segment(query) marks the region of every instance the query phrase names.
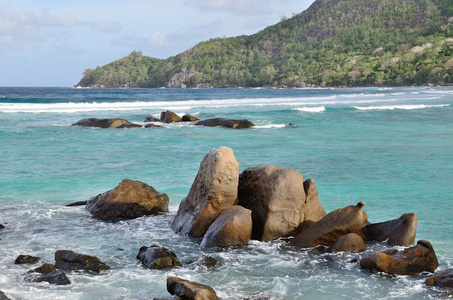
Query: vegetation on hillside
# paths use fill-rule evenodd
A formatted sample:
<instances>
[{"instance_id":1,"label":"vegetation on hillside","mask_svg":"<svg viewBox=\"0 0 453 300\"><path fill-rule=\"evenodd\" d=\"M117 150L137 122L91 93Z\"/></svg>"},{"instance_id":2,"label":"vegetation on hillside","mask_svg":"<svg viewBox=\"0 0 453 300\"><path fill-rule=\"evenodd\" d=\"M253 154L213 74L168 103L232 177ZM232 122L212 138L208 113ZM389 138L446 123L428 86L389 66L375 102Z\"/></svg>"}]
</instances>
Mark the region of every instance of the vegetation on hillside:
<instances>
[{"instance_id":1,"label":"vegetation on hillside","mask_svg":"<svg viewBox=\"0 0 453 300\"><path fill-rule=\"evenodd\" d=\"M287 87L320 86L372 86L439 84L439 85L453 84L453 2L449 0L317 0L305 11L290 18L282 18L281 22L268 27L254 35L212 39L198 44L189 50L164 60L143 56L141 52L134 51L128 56L104 66L86 70L78 86L105 87L238 87L274 86Z\"/></svg>"}]
</instances>

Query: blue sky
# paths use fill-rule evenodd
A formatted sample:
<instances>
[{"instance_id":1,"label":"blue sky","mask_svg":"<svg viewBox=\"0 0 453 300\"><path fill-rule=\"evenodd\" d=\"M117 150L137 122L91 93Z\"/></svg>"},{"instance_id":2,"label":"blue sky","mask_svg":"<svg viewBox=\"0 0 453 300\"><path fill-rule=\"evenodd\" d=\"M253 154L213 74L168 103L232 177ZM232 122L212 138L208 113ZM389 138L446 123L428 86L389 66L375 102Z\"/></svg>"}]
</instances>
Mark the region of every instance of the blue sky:
<instances>
[{"instance_id":1,"label":"blue sky","mask_svg":"<svg viewBox=\"0 0 453 300\"><path fill-rule=\"evenodd\" d=\"M160 58L166 58L188 49L201 41L217 37L227 37L256 33L267 26L279 22L282 16L289 17L308 8L314 0L150 0L130 0L126 1L104 0L0 0L0 86L48 86L65 87L77 84L85 69L104 65L127 55L134 50L141 50L144 55Z\"/></svg>"}]
</instances>

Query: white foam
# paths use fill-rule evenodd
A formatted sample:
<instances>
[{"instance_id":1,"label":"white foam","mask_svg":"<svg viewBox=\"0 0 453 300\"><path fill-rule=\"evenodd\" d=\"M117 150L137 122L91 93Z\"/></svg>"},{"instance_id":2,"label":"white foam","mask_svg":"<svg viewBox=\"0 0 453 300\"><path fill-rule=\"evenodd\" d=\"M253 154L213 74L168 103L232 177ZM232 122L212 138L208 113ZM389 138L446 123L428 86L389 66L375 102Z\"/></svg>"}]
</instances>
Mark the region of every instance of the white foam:
<instances>
[{"instance_id":1,"label":"white foam","mask_svg":"<svg viewBox=\"0 0 453 300\"><path fill-rule=\"evenodd\" d=\"M417 105L403 105L383 106L370 106L366 107L354 106L352 107L359 110L393 110L397 109L402 110L408 110L421 109L439 107L446 107L450 106L449 104L431 105L419 104L415 104Z\"/></svg>"},{"instance_id":2,"label":"white foam","mask_svg":"<svg viewBox=\"0 0 453 300\"><path fill-rule=\"evenodd\" d=\"M315 113L324 112L326 110L324 105L319 107L308 107L296 108L292 109L295 110L303 112L311 112Z\"/></svg>"},{"instance_id":3,"label":"white foam","mask_svg":"<svg viewBox=\"0 0 453 300\"><path fill-rule=\"evenodd\" d=\"M265 129L274 128L281 128L286 127L286 124L268 124L266 125L262 125L254 126L253 128Z\"/></svg>"}]
</instances>

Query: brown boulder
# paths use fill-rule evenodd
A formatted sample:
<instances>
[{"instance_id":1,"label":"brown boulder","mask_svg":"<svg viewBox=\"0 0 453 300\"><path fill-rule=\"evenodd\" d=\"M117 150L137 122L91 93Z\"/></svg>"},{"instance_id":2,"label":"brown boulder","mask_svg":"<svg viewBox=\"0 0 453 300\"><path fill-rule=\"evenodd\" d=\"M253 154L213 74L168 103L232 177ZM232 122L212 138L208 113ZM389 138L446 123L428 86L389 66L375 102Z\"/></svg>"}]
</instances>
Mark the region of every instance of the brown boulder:
<instances>
[{"instance_id":1,"label":"brown boulder","mask_svg":"<svg viewBox=\"0 0 453 300\"><path fill-rule=\"evenodd\" d=\"M246 119L241 120L235 119L213 118L215 119L209 119L200 121L196 123L195 124L195 125L212 127L219 126L231 128L236 129L250 128L255 126L256 125Z\"/></svg>"},{"instance_id":2,"label":"brown boulder","mask_svg":"<svg viewBox=\"0 0 453 300\"><path fill-rule=\"evenodd\" d=\"M74 252L70 250L58 250L55 254L55 259L56 261L55 266L57 269L70 270L80 270L91 271L97 273L110 269L108 265L102 262L96 257L78 253Z\"/></svg>"},{"instance_id":3,"label":"brown boulder","mask_svg":"<svg viewBox=\"0 0 453 300\"><path fill-rule=\"evenodd\" d=\"M183 299L192 300L216 300L217 298L216 292L211 287L195 282L190 281L175 277L167 277L167 289L170 294L175 295Z\"/></svg>"},{"instance_id":4,"label":"brown boulder","mask_svg":"<svg viewBox=\"0 0 453 300\"><path fill-rule=\"evenodd\" d=\"M144 127L138 124L132 123L126 123L124 124L123 124L117 127L119 129L128 129L140 128Z\"/></svg>"},{"instance_id":5,"label":"brown boulder","mask_svg":"<svg viewBox=\"0 0 453 300\"><path fill-rule=\"evenodd\" d=\"M143 246L139 249L139 253L137 254L137 258L141 261L144 266L150 269L159 269L176 266L182 266L182 265L174 252L172 252L167 249L163 247L155 246L145 247L147 246Z\"/></svg>"},{"instance_id":6,"label":"brown boulder","mask_svg":"<svg viewBox=\"0 0 453 300\"><path fill-rule=\"evenodd\" d=\"M95 218L106 220L129 219L140 217L146 215L155 214L161 212L168 212L169 197L164 193L161 193L157 191L151 186L139 181L133 181L129 179L124 179L117 187L102 194L92 197L87 203L86 208Z\"/></svg>"},{"instance_id":7,"label":"brown boulder","mask_svg":"<svg viewBox=\"0 0 453 300\"><path fill-rule=\"evenodd\" d=\"M306 196L305 197L305 204L304 215L303 222L316 222L323 218L326 214L325 210L324 210L319 201L318 190L314 179L310 178L304 181L304 188Z\"/></svg>"},{"instance_id":8,"label":"brown boulder","mask_svg":"<svg viewBox=\"0 0 453 300\"><path fill-rule=\"evenodd\" d=\"M350 233L350 234L345 235L342 237L337 241L336 241L332 247L332 251L335 252L348 252L355 253L364 251L367 248L363 239L360 235L354 233Z\"/></svg>"},{"instance_id":9,"label":"brown boulder","mask_svg":"<svg viewBox=\"0 0 453 300\"><path fill-rule=\"evenodd\" d=\"M192 122L199 121L199 119L195 117L189 115L185 115L182 117L182 121L185 122Z\"/></svg>"},{"instance_id":10,"label":"brown boulder","mask_svg":"<svg viewBox=\"0 0 453 300\"><path fill-rule=\"evenodd\" d=\"M376 272L383 272L396 275L416 275L424 271L433 272L438 268L439 264L434 250L432 246L428 241L422 240L418 241L416 246L399 251L393 249L389 249L383 252L377 251L369 255L362 258L359 265L364 269Z\"/></svg>"},{"instance_id":11,"label":"brown boulder","mask_svg":"<svg viewBox=\"0 0 453 300\"><path fill-rule=\"evenodd\" d=\"M124 124L129 123L131 123L130 122L124 119L119 118L107 119L87 118L88 119L83 119L76 122L71 125L74 126L93 127L100 128L117 128Z\"/></svg>"},{"instance_id":12,"label":"brown boulder","mask_svg":"<svg viewBox=\"0 0 453 300\"><path fill-rule=\"evenodd\" d=\"M344 235L351 233L360 233L362 228L367 224L367 215L363 210L365 203L361 201L355 206L351 206L333 211L328 214L323 218L306 229L291 240L291 244L297 247L305 248L312 247L319 245L331 246Z\"/></svg>"},{"instance_id":13,"label":"brown boulder","mask_svg":"<svg viewBox=\"0 0 453 300\"><path fill-rule=\"evenodd\" d=\"M37 257L28 255L19 255L16 259L14 263L15 264L26 264L33 263L39 260L40 258L41 257Z\"/></svg>"},{"instance_id":14,"label":"brown boulder","mask_svg":"<svg viewBox=\"0 0 453 300\"><path fill-rule=\"evenodd\" d=\"M160 122L160 119L156 118L153 117L153 116L149 116L145 118L144 122Z\"/></svg>"},{"instance_id":15,"label":"brown boulder","mask_svg":"<svg viewBox=\"0 0 453 300\"><path fill-rule=\"evenodd\" d=\"M265 165L245 169L239 177L238 198L238 204L253 211L252 212L253 227L252 234L252 239L263 241L268 241L285 236L296 228L303 220L303 212L305 200L305 193L303 183L303 176L297 171L290 169L283 169L273 166L263 166Z\"/></svg>"},{"instance_id":16,"label":"brown boulder","mask_svg":"<svg viewBox=\"0 0 453 300\"><path fill-rule=\"evenodd\" d=\"M388 244L393 245L407 246L408 245L414 244L415 240L417 225L417 215L414 213L405 213L400 218L384 222L372 224L366 226L361 230L365 236L366 240L372 240L380 242L387 241Z\"/></svg>"},{"instance_id":17,"label":"brown boulder","mask_svg":"<svg viewBox=\"0 0 453 300\"><path fill-rule=\"evenodd\" d=\"M252 216L251 218L252 211L241 206L232 206L223 211L215 221L213 222L204 236L200 246L204 247L213 247L215 246L226 247L238 245L247 245L250 239L252 232Z\"/></svg>"},{"instance_id":18,"label":"brown boulder","mask_svg":"<svg viewBox=\"0 0 453 300\"><path fill-rule=\"evenodd\" d=\"M224 210L234 205L237 199L237 190L239 174L238 171L239 165L234 156L233 150L226 147L221 147L212 150L206 155L202 161L197 175L187 196L181 202L176 216L172 223L172 227L176 232L195 237L203 237L209 227Z\"/></svg>"},{"instance_id":19,"label":"brown boulder","mask_svg":"<svg viewBox=\"0 0 453 300\"><path fill-rule=\"evenodd\" d=\"M453 288L453 269L448 269L443 271L435 273L434 275L425 280L425 284L429 286L446 287Z\"/></svg>"},{"instance_id":20,"label":"brown boulder","mask_svg":"<svg viewBox=\"0 0 453 300\"><path fill-rule=\"evenodd\" d=\"M182 122L182 119L177 115L173 112L168 110L166 111L161 113L161 122L166 123Z\"/></svg>"}]
</instances>

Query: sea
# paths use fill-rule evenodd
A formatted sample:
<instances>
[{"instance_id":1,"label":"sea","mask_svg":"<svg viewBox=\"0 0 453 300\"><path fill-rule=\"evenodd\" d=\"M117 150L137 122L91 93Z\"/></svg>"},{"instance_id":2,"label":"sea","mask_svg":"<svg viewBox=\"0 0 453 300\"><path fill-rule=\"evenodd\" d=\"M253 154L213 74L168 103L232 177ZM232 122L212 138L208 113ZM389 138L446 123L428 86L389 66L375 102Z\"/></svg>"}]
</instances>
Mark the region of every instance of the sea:
<instances>
[{"instance_id":1,"label":"sea","mask_svg":"<svg viewBox=\"0 0 453 300\"><path fill-rule=\"evenodd\" d=\"M242 171L250 166L269 165L297 170L307 179L312 177L317 184L320 203L328 212L364 201L368 220L373 223L396 219L405 213L414 212L418 215L417 240L427 240L434 246L442 270L453 267L453 87L255 89L246 88L228 89L98 89L1 87L0 95L0 223L6 227L0 230L0 290L12 299L150 299L171 296L166 289L166 277L174 276L211 286L222 299L452 299L453 291L425 286L426 273L415 276L393 276L361 270L359 263L361 258L375 251L391 248L385 243L371 243L363 253L331 253L322 247L303 249L292 248L284 238L269 242L250 241L249 245L227 248L201 248L200 239L177 235L170 227L180 202L188 193L204 156L213 148L224 146L232 148ZM83 207L65 207L69 203L87 200L116 186L125 178L142 181L170 197L170 212L115 222L104 222L93 218ZM247 119L257 125L249 129L196 126L192 123L159 124L162 128L112 129L85 128L71 125L83 118L123 118L143 126L147 116L159 117L167 109L179 115L189 114L200 119L221 118ZM46 263L55 263L54 253L63 249L95 256L110 266L110 270L100 274L76 271L66 272L71 284L66 286L24 282L25 273ZM158 245L174 251L184 266L170 269L152 270L144 268L136 258L140 247ZM34 264L17 265L13 262L20 255L38 256L42 259ZM216 266L208 267L192 263L209 256L217 260Z\"/></svg>"}]
</instances>

